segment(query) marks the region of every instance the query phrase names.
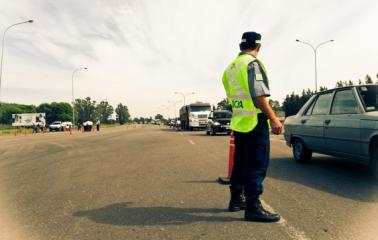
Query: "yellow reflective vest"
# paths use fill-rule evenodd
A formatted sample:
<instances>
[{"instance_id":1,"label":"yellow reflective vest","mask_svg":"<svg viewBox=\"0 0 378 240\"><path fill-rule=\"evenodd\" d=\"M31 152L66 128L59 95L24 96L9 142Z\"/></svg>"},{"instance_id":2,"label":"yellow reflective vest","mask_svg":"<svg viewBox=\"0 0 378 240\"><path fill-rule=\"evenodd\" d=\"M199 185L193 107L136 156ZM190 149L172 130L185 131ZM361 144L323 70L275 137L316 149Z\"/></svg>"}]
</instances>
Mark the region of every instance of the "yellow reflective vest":
<instances>
[{"instance_id":1,"label":"yellow reflective vest","mask_svg":"<svg viewBox=\"0 0 378 240\"><path fill-rule=\"evenodd\" d=\"M261 113L261 110L255 107L250 93L248 75L248 65L254 61L258 61L260 65L266 74L265 68L259 60L248 54L240 55L228 66L223 75L222 81L227 95L228 101L231 104L233 113L230 126L232 130L245 133L253 130L256 126L258 122L258 118L257 114ZM255 77L256 80L262 80L262 75L258 72Z\"/></svg>"}]
</instances>

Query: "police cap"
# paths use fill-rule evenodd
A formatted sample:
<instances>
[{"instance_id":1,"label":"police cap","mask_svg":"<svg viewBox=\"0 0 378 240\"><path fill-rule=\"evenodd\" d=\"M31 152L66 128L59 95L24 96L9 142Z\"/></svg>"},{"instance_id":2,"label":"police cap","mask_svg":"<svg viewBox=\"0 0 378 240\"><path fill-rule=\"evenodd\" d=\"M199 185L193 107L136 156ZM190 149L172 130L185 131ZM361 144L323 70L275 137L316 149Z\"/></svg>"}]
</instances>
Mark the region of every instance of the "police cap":
<instances>
[{"instance_id":1,"label":"police cap","mask_svg":"<svg viewBox=\"0 0 378 240\"><path fill-rule=\"evenodd\" d=\"M254 45L261 42L261 34L254 32L244 32L242 36L241 43L242 44L244 43L248 45Z\"/></svg>"}]
</instances>

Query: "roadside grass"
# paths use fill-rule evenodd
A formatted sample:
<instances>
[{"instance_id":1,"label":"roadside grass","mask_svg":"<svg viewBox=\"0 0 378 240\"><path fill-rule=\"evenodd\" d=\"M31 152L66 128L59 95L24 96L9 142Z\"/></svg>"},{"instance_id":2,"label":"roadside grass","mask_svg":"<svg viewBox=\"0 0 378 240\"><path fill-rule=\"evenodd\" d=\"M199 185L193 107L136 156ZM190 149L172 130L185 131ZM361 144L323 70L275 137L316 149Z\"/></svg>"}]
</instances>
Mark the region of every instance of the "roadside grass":
<instances>
[{"instance_id":1,"label":"roadside grass","mask_svg":"<svg viewBox=\"0 0 378 240\"><path fill-rule=\"evenodd\" d=\"M100 124L100 129L103 128L109 128L123 126L118 123L114 123L116 124ZM95 127L96 127L95 123L94 126Z\"/></svg>"},{"instance_id":2,"label":"roadside grass","mask_svg":"<svg viewBox=\"0 0 378 240\"><path fill-rule=\"evenodd\" d=\"M30 134L32 133L32 129L26 128L15 128L10 125L8 125L0 124L0 136L18 135L25 134Z\"/></svg>"}]
</instances>

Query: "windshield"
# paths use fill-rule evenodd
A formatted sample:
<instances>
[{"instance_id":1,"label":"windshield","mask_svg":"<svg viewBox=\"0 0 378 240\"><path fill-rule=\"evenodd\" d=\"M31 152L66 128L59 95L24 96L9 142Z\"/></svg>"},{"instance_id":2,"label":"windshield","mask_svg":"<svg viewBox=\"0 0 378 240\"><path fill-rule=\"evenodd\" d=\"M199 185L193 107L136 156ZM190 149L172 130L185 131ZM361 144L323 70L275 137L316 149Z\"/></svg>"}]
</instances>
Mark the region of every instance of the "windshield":
<instances>
[{"instance_id":1,"label":"windshield","mask_svg":"<svg viewBox=\"0 0 378 240\"><path fill-rule=\"evenodd\" d=\"M361 96L361 98L365 107L366 111L378 111L378 86L376 85L372 85L370 86L364 86L358 87L358 90Z\"/></svg>"},{"instance_id":2,"label":"windshield","mask_svg":"<svg viewBox=\"0 0 378 240\"><path fill-rule=\"evenodd\" d=\"M231 113L227 112L215 112L214 114L214 118L216 119L227 118L231 118Z\"/></svg>"},{"instance_id":3,"label":"windshield","mask_svg":"<svg viewBox=\"0 0 378 240\"><path fill-rule=\"evenodd\" d=\"M190 108L191 112L206 111L210 111L211 109L211 107L209 106L191 106Z\"/></svg>"}]
</instances>

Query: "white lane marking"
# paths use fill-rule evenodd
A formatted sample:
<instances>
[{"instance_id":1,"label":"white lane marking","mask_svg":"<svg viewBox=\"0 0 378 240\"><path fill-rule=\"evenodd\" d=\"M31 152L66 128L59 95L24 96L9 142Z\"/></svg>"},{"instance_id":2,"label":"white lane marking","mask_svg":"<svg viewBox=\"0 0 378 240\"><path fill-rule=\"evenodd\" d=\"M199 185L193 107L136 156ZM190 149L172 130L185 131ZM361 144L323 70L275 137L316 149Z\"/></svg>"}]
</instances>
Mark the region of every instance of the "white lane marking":
<instances>
[{"instance_id":1,"label":"white lane marking","mask_svg":"<svg viewBox=\"0 0 378 240\"><path fill-rule=\"evenodd\" d=\"M189 143L192 143L190 144L195 145L195 141L194 143L191 139L188 139Z\"/></svg>"},{"instance_id":2,"label":"white lane marking","mask_svg":"<svg viewBox=\"0 0 378 240\"><path fill-rule=\"evenodd\" d=\"M286 232L292 239L297 240L309 240L311 239L307 237L304 232L299 230L292 226L281 216L281 218L279 222L277 223L279 224L284 228ZM275 212L273 208L266 203L265 201L261 200L262 203L267 210L271 212Z\"/></svg>"}]
</instances>

